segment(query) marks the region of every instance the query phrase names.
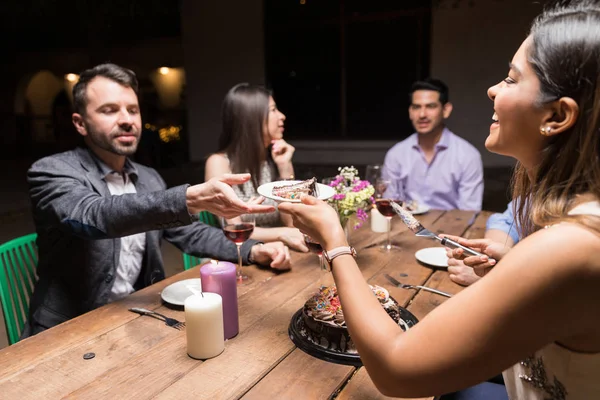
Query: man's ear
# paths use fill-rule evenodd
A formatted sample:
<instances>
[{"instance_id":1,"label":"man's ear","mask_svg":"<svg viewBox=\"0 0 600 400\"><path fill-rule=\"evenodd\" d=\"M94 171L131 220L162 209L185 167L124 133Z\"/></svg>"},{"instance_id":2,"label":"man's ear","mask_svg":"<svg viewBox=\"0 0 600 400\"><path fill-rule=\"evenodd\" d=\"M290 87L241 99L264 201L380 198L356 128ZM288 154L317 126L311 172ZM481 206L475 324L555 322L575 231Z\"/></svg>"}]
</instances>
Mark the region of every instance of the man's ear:
<instances>
[{"instance_id":1,"label":"man's ear","mask_svg":"<svg viewBox=\"0 0 600 400\"><path fill-rule=\"evenodd\" d=\"M559 134L568 130L574 126L577 121L579 114L579 107L575 100L569 97L563 97L550 104L550 108L548 114L542 122L541 129L545 130L547 136Z\"/></svg>"},{"instance_id":2,"label":"man's ear","mask_svg":"<svg viewBox=\"0 0 600 400\"><path fill-rule=\"evenodd\" d=\"M72 121L75 127L79 134L83 136L87 136L87 130L82 116L78 113L73 113L72 116Z\"/></svg>"},{"instance_id":3,"label":"man's ear","mask_svg":"<svg viewBox=\"0 0 600 400\"><path fill-rule=\"evenodd\" d=\"M448 102L447 103L443 105L443 118L446 119L450 116L453 109L453 107L452 103Z\"/></svg>"}]
</instances>

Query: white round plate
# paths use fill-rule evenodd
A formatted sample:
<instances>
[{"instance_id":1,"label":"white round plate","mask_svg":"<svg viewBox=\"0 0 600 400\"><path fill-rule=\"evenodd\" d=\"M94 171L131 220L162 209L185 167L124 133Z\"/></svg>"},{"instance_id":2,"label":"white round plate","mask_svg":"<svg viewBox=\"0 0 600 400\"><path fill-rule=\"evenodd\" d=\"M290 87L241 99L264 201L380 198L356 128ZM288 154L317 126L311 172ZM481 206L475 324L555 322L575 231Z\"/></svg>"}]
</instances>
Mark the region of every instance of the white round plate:
<instances>
[{"instance_id":1,"label":"white round plate","mask_svg":"<svg viewBox=\"0 0 600 400\"><path fill-rule=\"evenodd\" d=\"M161 298L166 302L174 305L183 306L186 298L194 294L188 287L188 286L201 292L201 279L197 278L193 279L189 279L176 282L164 288L161 294Z\"/></svg>"},{"instance_id":2,"label":"white round plate","mask_svg":"<svg viewBox=\"0 0 600 400\"><path fill-rule=\"evenodd\" d=\"M288 199L273 195L272 192L274 186L281 186L293 184L298 183L303 181L295 180L286 180L282 181L277 181L264 184L258 187L257 191L261 196L280 202L293 202L298 203L301 201L298 199ZM335 194L335 190L331 187L320 183L316 183L318 194L318 199L322 200L326 200L330 198Z\"/></svg>"},{"instance_id":3,"label":"white round plate","mask_svg":"<svg viewBox=\"0 0 600 400\"><path fill-rule=\"evenodd\" d=\"M423 204L419 204L415 210L414 210L410 212L414 215L419 215L427 213L430 209L427 205Z\"/></svg>"},{"instance_id":4,"label":"white round plate","mask_svg":"<svg viewBox=\"0 0 600 400\"><path fill-rule=\"evenodd\" d=\"M416 259L425 264L437 267L444 268L448 268L448 259L446 255L446 251L444 247L432 247L419 250L415 254Z\"/></svg>"}]
</instances>

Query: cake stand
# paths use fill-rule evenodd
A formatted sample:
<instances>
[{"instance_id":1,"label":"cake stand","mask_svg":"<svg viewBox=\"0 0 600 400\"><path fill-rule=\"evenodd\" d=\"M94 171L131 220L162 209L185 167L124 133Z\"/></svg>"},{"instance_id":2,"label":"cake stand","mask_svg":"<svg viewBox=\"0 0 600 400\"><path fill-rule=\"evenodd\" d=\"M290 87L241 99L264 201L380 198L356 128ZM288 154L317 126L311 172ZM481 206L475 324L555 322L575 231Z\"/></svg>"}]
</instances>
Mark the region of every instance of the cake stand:
<instances>
[{"instance_id":1,"label":"cake stand","mask_svg":"<svg viewBox=\"0 0 600 400\"><path fill-rule=\"evenodd\" d=\"M362 366L362 362L358 353L341 352L341 350L328 348L309 339L302 316L303 308L300 308L293 316L290 322L288 332L291 340L299 349L312 356L326 361L338 364L349 365L358 367ZM400 319L399 325L405 331L416 324L418 320L411 312L402 307L399 307Z\"/></svg>"}]
</instances>

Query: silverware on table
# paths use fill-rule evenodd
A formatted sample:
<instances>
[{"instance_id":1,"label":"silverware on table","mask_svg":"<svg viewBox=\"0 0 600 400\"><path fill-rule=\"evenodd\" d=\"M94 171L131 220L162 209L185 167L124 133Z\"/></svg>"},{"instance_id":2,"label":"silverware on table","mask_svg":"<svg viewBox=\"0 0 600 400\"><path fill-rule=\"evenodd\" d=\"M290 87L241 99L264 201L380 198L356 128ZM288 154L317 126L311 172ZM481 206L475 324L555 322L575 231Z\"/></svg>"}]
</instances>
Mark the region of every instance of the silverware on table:
<instances>
[{"instance_id":1,"label":"silverware on table","mask_svg":"<svg viewBox=\"0 0 600 400\"><path fill-rule=\"evenodd\" d=\"M426 291L427 291L441 295L447 297L452 297L452 294L435 289L425 286L419 285L415 285L403 284L388 274L384 274L384 275L391 283L397 287L407 289L420 289Z\"/></svg>"},{"instance_id":2,"label":"silverware on table","mask_svg":"<svg viewBox=\"0 0 600 400\"><path fill-rule=\"evenodd\" d=\"M452 248L461 248L467 254L473 256L483 256L483 254L460 244L455 241L445 237L444 238L440 237L434 233L422 226L420 222L408 211L392 200L390 203L395 211L406 225L416 236L428 238L439 241L443 245Z\"/></svg>"},{"instance_id":3,"label":"silverware on table","mask_svg":"<svg viewBox=\"0 0 600 400\"><path fill-rule=\"evenodd\" d=\"M165 324L176 329L181 330L185 327L185 323L173 318L168 317L159 313L142 308L134 308L129 308L129 311L142 315L150 316L156 318L165 322Z\"/></svg>"}]
</instances>

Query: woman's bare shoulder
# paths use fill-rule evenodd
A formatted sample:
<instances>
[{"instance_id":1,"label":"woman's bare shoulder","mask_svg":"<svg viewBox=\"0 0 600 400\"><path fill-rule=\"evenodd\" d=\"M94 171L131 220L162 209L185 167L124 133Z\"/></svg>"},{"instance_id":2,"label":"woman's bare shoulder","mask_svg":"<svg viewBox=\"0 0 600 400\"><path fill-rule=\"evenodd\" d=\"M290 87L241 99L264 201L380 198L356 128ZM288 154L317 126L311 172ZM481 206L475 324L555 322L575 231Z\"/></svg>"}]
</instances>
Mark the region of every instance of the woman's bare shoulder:
<instances>
[{"instance_id":1,"label":"woman's bare shoulder","mask_svg":"<svg viewBox=\"0 0 600 400\"><path fill-rule=\"evenodd\" d=\"M564 269L565 273L572 274L579 271L589 278L591 273L600 280L600 234L579 224L563 222L539 231L528 237L518 244L509 254L527 259L545 260L557 272Z\"/></svg>"},{"instance_id":2,"label":"woman's bare shoulder","mask_svg":"<svg viewBox=\"0 0 600 400\"><path fill-rule=\"evenodd\" d=\"M229 158L223 153L214 153L207 158L205 165L205 181L214 177L219 177L227 173L231 173Z\"/></svg>"}]
</instances>

